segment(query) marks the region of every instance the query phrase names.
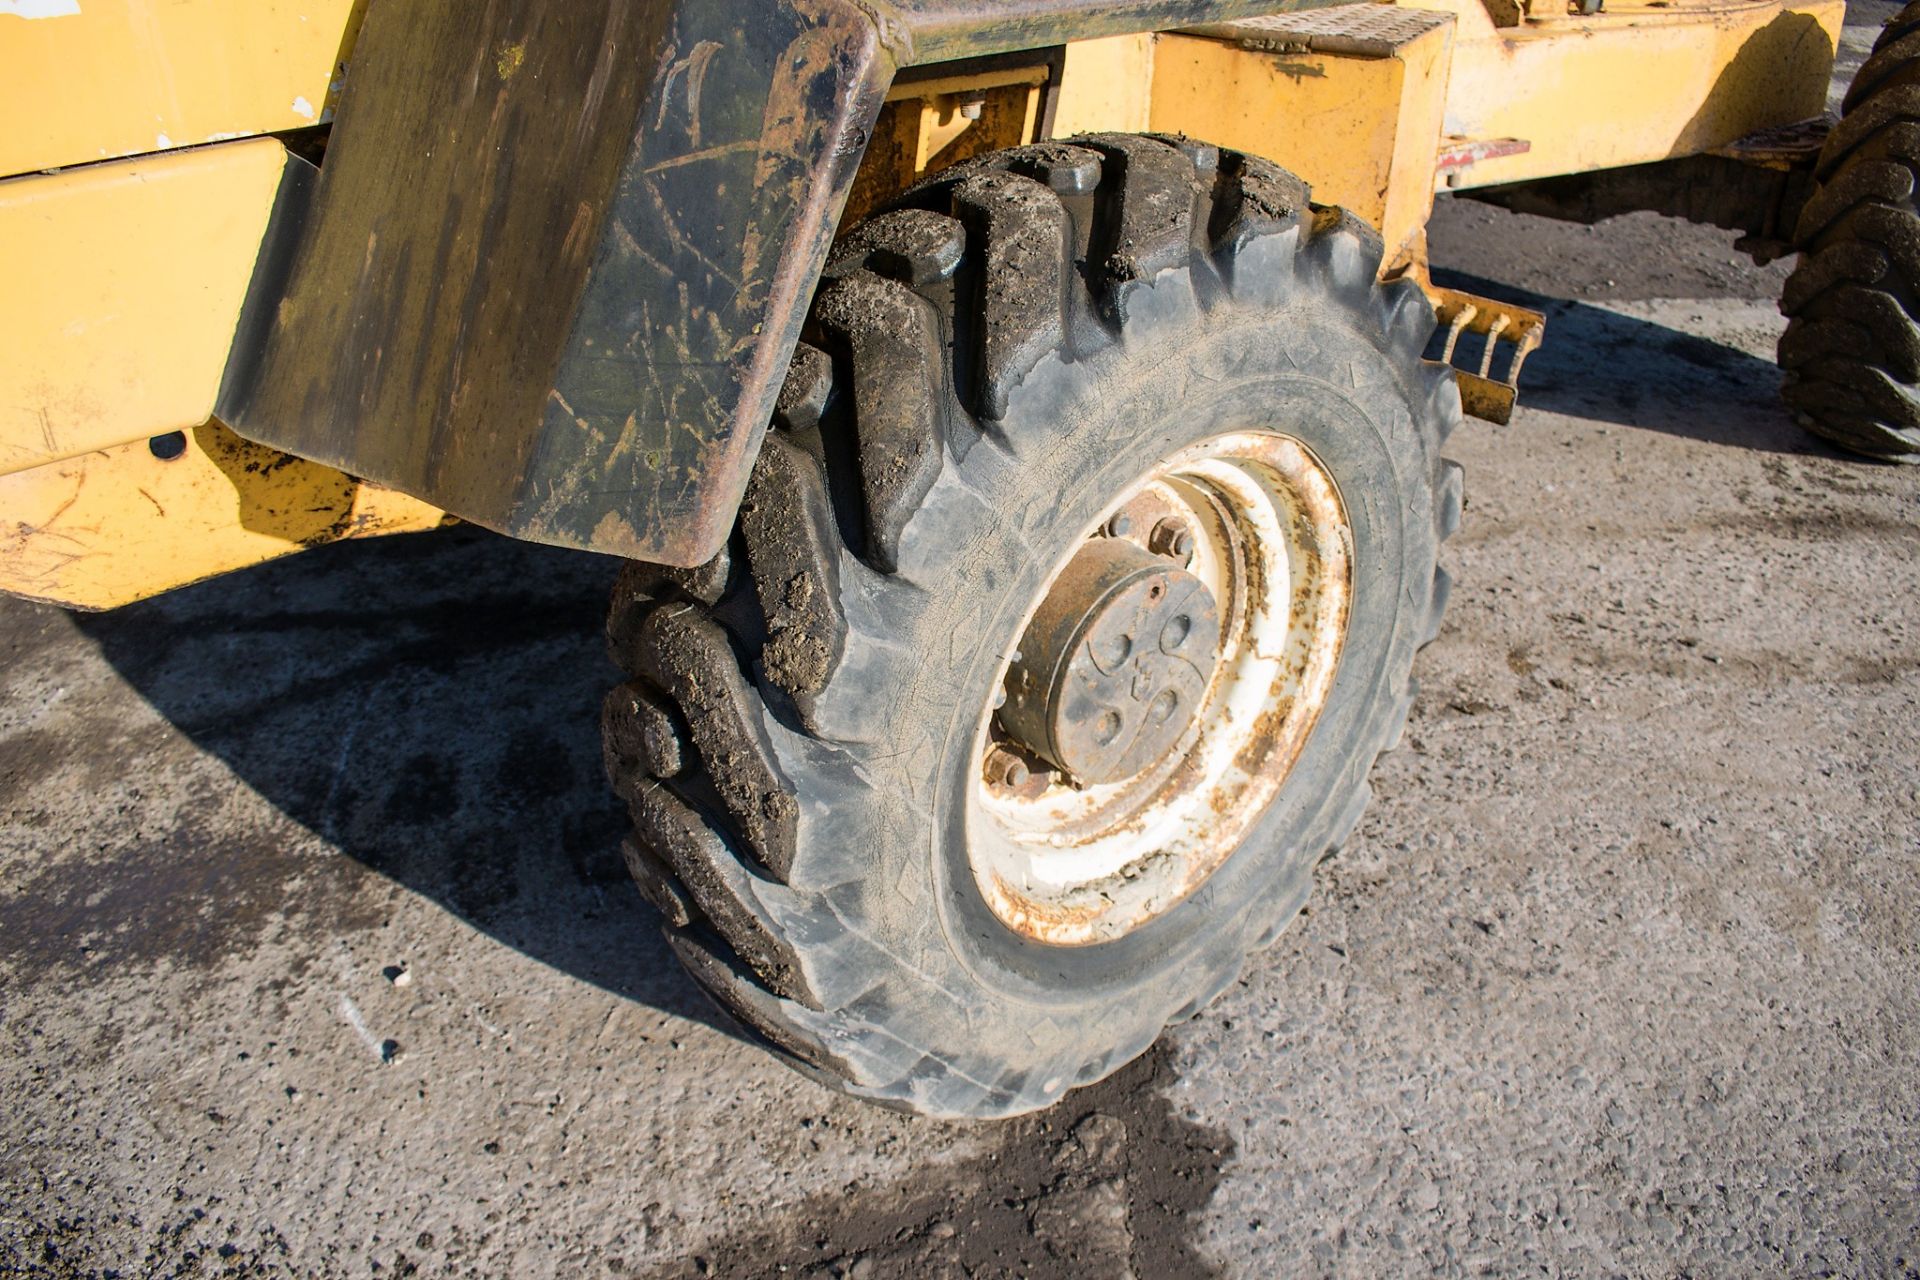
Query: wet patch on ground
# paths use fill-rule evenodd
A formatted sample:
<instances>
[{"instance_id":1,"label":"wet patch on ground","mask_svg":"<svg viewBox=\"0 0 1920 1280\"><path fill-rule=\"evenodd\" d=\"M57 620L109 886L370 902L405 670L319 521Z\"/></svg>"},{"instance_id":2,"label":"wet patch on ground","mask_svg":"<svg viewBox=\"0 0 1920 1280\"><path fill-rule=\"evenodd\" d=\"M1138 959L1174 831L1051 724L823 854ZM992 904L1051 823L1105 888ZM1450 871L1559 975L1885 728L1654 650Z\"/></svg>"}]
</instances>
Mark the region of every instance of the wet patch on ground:
<instances>
[{"instance_id":1,"label":"wet patch on ground","mask_svg":"<svg viewBox=\"0 0 1920 1280\"><path fill-rule=\"evenodd\" d=\"M1228 1134L1194 1124L1177 1113L1166 1093L1174 1078L1164 1046L1159 1046L1100 1084L1075 1092L1051 1109L993 1127L999 1143L987 1154L851 1194L822 1195L792 1208L766 1231L707 1244L673 1267L645 1274L664 1280L686 1277L755 1278L784 1273L812 1280L862 1280L909 1276L935 1280L1014 1275L1044 1280L1090 1277L1204 1277L1218 1274L1194 1246L1195 1215L1208 1203L1236 1146Z\"/></svg>"}]
</instances>

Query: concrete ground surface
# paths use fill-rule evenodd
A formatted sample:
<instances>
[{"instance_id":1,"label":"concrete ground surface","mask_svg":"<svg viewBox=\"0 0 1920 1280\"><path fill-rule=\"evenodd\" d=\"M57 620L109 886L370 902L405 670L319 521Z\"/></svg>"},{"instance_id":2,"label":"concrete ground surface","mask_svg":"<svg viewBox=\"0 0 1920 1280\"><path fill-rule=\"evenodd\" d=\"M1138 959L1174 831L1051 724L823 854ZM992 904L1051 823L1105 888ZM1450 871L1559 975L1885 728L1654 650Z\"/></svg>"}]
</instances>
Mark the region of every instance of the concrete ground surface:
<instances>
[{"instance_id":1,"label":"concrete ground surface","mask_svg":"<svg viewBox=\"0 0 1920 1280\"><path fill-rule=\"evenodd\" d=\"M1297 924L1218 1002L1116 1078L1005 1126L936 1125L826 1094L733 1035L678 969L619 864L620 814L600 779L595 710L611 675L597 632L611 564L462 530L324 550L101 616L0 601L0 1275L857 1276L1920 1275L1920 471L1847 460L1803 436L1776 402L1779 268L1754 269L1718 233L1636 216L1589 231L1445 203L1434 249L1468 287L1543 300L1551 325L1511 427L1468 422L1448 449L1468 467L1468 520L1445 554L1457 582L1447 628L1418 664L1422 690L1404 745L1375 771L1376 803Z\"/></svg>"}]
</instances>

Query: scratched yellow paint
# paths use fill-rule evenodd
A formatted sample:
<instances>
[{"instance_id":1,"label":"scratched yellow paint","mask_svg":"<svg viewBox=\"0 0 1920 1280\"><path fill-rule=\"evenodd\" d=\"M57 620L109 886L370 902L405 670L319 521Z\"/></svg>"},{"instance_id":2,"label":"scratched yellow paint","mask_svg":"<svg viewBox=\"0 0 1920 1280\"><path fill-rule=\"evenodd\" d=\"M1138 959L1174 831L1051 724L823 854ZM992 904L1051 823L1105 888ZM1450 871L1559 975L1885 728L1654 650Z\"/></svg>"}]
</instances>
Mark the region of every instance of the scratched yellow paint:
<instances>
[{"instance_id":1,"label":"scratched yellow paint","mask_svg":"<svg viewBox=\"0 0 1920 1280\"><path fill-rule=\"evenodd\" d=\"M244 441L208 418L274 194L290 161L279 142L262 138L180 148L324 122L365 0L31 0L0 13L0 178L0 232L0 585L1 590L80 607L104 608L325 541L435 526L443 513L413 499ZM1610 0L1606 13L1573 17L1562 0L1502 0L1497 26L1485 0L1403 0L1451 15L1454 24L1389 51L1260 53L1220 39L1153 33L1069 44L1058 90L1055 132L1175 130L1272 157L1382 228L1400 258L1419 259L1441 143L1522 143L1450 171L1455 185L1487 185L1691 154L1821 109L1843 0ZM902 117L896 169L916 173L991 133L1032 136L1039 96L1026 81L990 84L979 80L902 90L940 99ZM502 82L522 72L525 46L504 44L490 54ZM712 50L702 46L677 69L693 101ZM188 446L171 460L155 455L146 438L184 428ZM979 122L957 109L980 98Z\"/></svg>"},{"instance_id":2,"label":"scratched yellow paint","mask_svg":"<svg viewBox=\"0 0 1920 1280\"><path fill-rule=\"evenodd\" d=\"M0 591L70 607L105 609L327 542L433 528L445 521L444 513L415 499L243 440L216 421L190 431L178 456L162 458L143 440L0 477Z\"/></svg>"},{"instance_id":3,"label":"scratched yellow paint","mask_svg":"<svg viewBox=\"0 0 1920 1280\"><path fill-rule=\"evenodd\" d=\"M524 62L526 51L526 41L502 44L497 54L495 66L498 77L503 82L510 80Z\"/></svg>"},{"instance_id":4,"label":"scratched yellow paint","mask_svg":"<svg viewBox=\"0 0 1920 1280\"><path fill-rule=\"evenodd\" d=\"M276 139L255 139L0 182L0 391L0 474L198 424L210 417L249 280L283 171L292 161Z\"/></svg>"},{"instance_id":5,"label":"scratched yellow paint","mask_svg":"<svg viewBox=\"0 0 1920 1280\"><path fill-rule=\"evenodd\" d=\"M1046 66L1032 65L972 74L898 82L889 92L843 210L842 225L850 225L924 175L985 152L1024 144L1037 138L1042 94L1048 75Z\"/></svg>"},{"instance_id":6,"label":"scratched yellow paint","mask_svg":"<svg viewBox=\"0 0 1920 1280\"><path fill-rule=\"evenodd\" d=\"M365 0L31 0L0 17L0 177L322 123L330 108Z\"/></svg>"}]
</instances>

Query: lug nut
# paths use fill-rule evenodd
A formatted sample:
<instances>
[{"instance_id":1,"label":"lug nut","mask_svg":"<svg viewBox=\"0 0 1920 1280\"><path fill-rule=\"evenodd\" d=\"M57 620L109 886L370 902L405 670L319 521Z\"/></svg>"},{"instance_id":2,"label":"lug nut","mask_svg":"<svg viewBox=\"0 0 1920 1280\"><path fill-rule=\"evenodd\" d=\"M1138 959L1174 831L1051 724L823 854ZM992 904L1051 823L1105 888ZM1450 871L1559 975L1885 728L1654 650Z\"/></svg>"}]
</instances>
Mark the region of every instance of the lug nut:
<instances>
[{"instance_id":1,"label":"lug nut","mask_svg":"<svg viewBox=\"0 0 1920 1280\"><path fill-rule=\"evenodd\" d=\"M1194 550L1194 535L1185 521L1176 517L1169 517L1156 524L1150 539L1150 549L1157 554L1177 559L1183 562L1191 558Z\"/></svg>"},{"instance_id":2,"label":"lug nut","mask_svg":"<svg viewBox=\"0 0 1920 1280\"><path fill-rule=\"evenodd\" d=\"M1016 753L1003 746L995 745L987 751L984 772L988 784L1011 789L1018 789L1026 784L1031 775L1026 762Z\"/></svg>"}]
</instances>

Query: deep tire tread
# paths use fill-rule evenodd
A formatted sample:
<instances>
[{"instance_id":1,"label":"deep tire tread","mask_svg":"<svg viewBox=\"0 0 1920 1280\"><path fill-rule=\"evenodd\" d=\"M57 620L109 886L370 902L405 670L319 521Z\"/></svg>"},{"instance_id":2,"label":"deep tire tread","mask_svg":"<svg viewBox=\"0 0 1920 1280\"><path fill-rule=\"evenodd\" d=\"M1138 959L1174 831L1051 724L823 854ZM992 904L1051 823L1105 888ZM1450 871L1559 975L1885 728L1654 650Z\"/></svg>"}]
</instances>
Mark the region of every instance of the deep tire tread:
<instances>
[{"instance_id":1,"label":"deep tire tread","mask_svg":"<svg viewBox=\"0 0 1920 1280\"><path fill-rule=\"evenodd\" d=\"M1785 374L1783 397L1806 428L1851 451L1886 460L1920 461L1920 3L1910 4L1884 29L1844 99L1842 118L1827 137L1815 169L1819 186L1802 213L1795 235L1803 255L1782 292L1781 309L1789 321L1776 353Z\"/></svg>"},{"instance_id":2,"label":"deep tire tread","mask_svg":"<svg viewBox=\"0 0 1920 1280\"><path fill-rule=\"evenodd\" d=\"M768 436L752 472L739 517L753 584L767 635L760 657L764 679L790 697L805 715L815 695L825 688L846 646L848 626L841 610L840 556L842 547L821 463L781 432Z\"/></svg>"},{"instance_id":3,"label":"deep tire tread","mask_svg":"<svg viewBox=\"0 0 1920 1280\"><path fill-rule=\"evenodd\" d=\"M813 310L814 321L833 338L848 369L861 493L864 505L867 558L883 573L897 569L901 531L939 475L944 441L945 366L939 321L931 304L906 285L863 269L846 274L823 288Z\"/></svg>"}]
</instances>

